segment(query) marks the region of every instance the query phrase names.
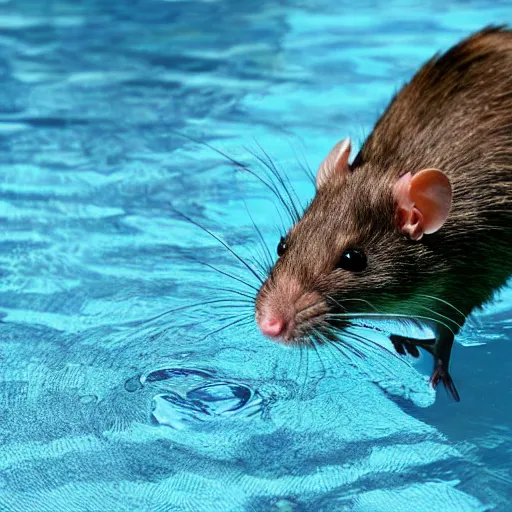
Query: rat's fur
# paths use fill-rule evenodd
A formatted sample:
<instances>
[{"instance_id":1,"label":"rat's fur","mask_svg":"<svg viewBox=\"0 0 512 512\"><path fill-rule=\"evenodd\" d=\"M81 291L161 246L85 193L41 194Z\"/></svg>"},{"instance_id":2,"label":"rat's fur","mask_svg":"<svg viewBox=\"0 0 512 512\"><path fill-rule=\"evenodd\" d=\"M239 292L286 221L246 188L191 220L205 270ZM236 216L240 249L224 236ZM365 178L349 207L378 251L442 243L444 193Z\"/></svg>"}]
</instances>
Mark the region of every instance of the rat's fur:
<instances>
[{"instance_id":1,"label":"rat's fur","mask_svg":"<svg viewBox=\"0 0 512 512\"><path fill-rule=\"evenodd\" d=\"M292 227L286 238L287 250L278 261L258 294L256 305L257 315L277 301L298 300L307 293L311 298L307 315L298 322L292 340L298 343L315 327L325 326L328 321L327 312L343 312L338 303L350 313L375 311L416 316L427 316L444 322L455 335L470 312L490 299L495 291L505 284L512 270L512 30L492 27L473 35L445 53L428 61L405 87L396 95L355 158L349 173L336 174L320 188L300 221ZM425 168L439 168L450 178L453 191L452 209L444 226L437 232L414 242L400 233L395 224L396 204L392 187L402 175ZM368 267L359 274L337 269L336 265L343 251L350 247L362 248L367 255ZM301 289L287 295L286 290L290 281Z\"/></svg>"}]
</instances>

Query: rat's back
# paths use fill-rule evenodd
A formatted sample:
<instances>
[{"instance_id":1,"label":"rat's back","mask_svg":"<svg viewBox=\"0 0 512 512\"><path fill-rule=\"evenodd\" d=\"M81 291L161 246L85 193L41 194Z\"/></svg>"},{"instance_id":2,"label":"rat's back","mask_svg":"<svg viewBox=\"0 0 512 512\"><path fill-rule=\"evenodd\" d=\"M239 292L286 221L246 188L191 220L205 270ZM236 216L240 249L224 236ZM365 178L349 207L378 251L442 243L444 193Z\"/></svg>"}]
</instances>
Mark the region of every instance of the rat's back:
<instances>
[{"instance_id":1,"label":"rat's back","mask_svg":"<svg viewBox=\"0 0 512 512\"><path fill-rule=\"evenodd\" d=\"M389 173L395 177L429 167L439 168L449 177L454 189L453 209L448 222L462 229L483 229L487 226L501 226L505 231L504 236L512 243L510 232L512 217L512 30L501 27L489 27L467 38L444 54L435 56L423 66L413 78L395 97L356 157L354 167L370 167L372 172Z\"/></svg>"},{"instance_id":2,"label":"rat's back","mask_svg":"<svg viewBox=\"0 0 512 512\"><path fill-rule=\"evenodd\" d=\"M464 40L444 54L435 56L423 66L413 78L394 98L361 150L354 163L356 167L371 160L385 172L391 170L397 174L401 174L428 166L442 168L453 180L469 172L474 175L493 174L494 170L503 176L502 170L509 175L512 162L512 30L492 27L483 30ZM490 176L481 179L489 180Z\"/></svg>"}]
</instances>

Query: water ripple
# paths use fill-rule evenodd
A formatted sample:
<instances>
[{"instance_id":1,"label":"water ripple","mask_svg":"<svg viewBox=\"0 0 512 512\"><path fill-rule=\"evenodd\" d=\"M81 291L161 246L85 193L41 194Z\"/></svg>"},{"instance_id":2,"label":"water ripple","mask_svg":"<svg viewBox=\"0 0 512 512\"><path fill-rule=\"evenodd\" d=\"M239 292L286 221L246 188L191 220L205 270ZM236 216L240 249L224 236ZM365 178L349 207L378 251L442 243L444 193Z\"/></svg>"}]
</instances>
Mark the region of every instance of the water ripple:
<instances>
[{"instance_id":1,"label":"water ripple","mask_svg":"<svg viewBox=\"0 0 512 512\"><path fill-rule=\"evenodd\" d=\"M182 368L170 368L157 370L148 374L145 378L141 379L142 385L156 384L158 389L167 389L165 393L156 394L152 399L152 419L156 424L168 426L178 430L186 428L192 428L199 423L229 416L236 416L240 418L253 416L261 411L263 401L260 395L243 384L219 380L214 374L207 371Z\"/></svg>"}]
</instances>

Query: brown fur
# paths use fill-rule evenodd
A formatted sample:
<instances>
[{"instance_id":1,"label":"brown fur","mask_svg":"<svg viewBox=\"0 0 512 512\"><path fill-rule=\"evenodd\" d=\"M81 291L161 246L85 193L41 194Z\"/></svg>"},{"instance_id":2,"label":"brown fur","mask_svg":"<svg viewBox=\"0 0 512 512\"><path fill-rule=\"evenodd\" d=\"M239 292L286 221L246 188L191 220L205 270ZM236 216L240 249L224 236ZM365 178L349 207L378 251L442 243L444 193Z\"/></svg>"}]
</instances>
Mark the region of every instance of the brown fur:
<instances>
[{"instance_id":1,"label":"brown fur","mask_svg":"<svg viewBox=\"0 0 512 512\"><path fill-rule=\"evenodd\" d=\"M287 234L288 249L276 264L257 297L256 312L261 311L270 302L287 296L286 285L291 280L300 282L301 294L315 293L323 299L309 317L300 321L296 333L297 342L314 327L326 323L325 310L340 311L328 297L332 297L352 313L373 311L372 306L381 312L449 318L450 327L456 333L464 320L462 315L441 301L448 301L465 315L491 298L494 291L504 285L512 271L512 31L501 28L488 28L463 41L443 55L432 58L394 98L357 155L349 175L337 176L319 190L301 219ZM438 231L415 242L398 232L394 223L395 207L392 186L401 175L431 167L440 169L450 177L454 193L452 209L445 225ZM358 274L335 268L344 249L355 246L364 250L368 259L368 269Z\"/></svg>"}]
</instances>

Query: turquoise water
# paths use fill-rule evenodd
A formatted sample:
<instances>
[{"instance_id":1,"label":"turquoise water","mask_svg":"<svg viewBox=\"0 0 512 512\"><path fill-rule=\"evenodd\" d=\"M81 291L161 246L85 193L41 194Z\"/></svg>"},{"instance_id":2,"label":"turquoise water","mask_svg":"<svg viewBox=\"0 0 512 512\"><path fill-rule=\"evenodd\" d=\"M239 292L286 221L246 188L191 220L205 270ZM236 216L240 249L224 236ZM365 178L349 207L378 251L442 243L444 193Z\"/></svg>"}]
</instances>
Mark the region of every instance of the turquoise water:
<instances>
[{"instance_id":1,"label":"turquoise water","mask_svg":"<svg viewBox=\"0 0 512 512\"><path fill-rule=\"evenodd\" d=\"M286 218L262 184L207 147L176 135L176 130L210 144L249 165L260 177L265 171L252 153L268 152L291 181L304 203L314 192L301 167L315 168L336 140L349 135L358 147L393 93L425 59L487 23L512 22L510 1L409 2L265 1L135 1L131 2L7 0L0 2L0 276L1 341L0 346L0 512L220 511L311 512L327 511L396 512L509 511L512 494L511 379L511 291L505 289L496 304L474 315L459 337L452 356L452 374L463 400L456 405L440 389L436 397L428 385L431 358L401 361L382 350L350 363L329 350L308 354L282 348L262 338L252 320L234 323L250 312L229 289L251 293L250 288L199 263L198 259L253 285L257 281L217 241L181 218L176 210L189 215L221 237L245 257L257 259L261 248L248 211L273 251Z\"/></svg>"}]
</instances>

